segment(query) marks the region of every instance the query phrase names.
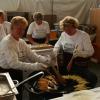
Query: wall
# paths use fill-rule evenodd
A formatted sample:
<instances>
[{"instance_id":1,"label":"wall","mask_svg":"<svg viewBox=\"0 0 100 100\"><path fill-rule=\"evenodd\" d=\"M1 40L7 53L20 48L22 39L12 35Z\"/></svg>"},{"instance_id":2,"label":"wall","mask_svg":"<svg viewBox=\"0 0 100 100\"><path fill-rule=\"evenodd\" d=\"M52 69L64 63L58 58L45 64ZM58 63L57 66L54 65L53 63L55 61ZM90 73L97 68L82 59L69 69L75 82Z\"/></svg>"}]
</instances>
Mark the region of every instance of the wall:
<instances>
[{"instance_id":1,"label":"wall","mask_svg":"<svg viewBox=\"0 0 100 100\"><path fill-rule=\"evenodd\" d=\"M95 25L97 29L96 30L96 40L94 44L95 52L94 57L100 61L100 8L93 8L95 9L91 9L90 21L92 25Z\"/></svg>"}]
</instances>

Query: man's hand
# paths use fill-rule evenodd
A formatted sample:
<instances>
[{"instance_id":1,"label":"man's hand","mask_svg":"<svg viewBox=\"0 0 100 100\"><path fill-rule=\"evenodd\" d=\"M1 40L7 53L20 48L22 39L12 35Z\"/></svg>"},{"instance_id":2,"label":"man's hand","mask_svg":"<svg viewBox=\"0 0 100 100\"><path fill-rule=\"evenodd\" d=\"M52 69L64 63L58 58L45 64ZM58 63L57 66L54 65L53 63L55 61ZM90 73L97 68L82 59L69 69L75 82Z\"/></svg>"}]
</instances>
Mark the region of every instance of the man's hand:
<instances>
[{"instance_id":1,"label":"man's hand","mask_svg":"<svg viewBox=\"0 0 100 100\"><path fill-rule=\"evenodd\" d=\"M32 45L37 45L38 43L37 42L33 42Z\"/></svg>"},{"instance_id":2,"label":"man's hand","mask_svg":"<svg viewBox=\"0 0 100 100\"><path fill-rule=\"evenodd\" d=\"M76 48L73 52L73 56L74 58L79 57L83 57L84 58L88 56L84 51L77 49Z\"/></svg>"},{"instance_id":3,"label":"man's hand","mask_svg":"<svg viewBox=\"0 0 100 100\"><path fill-rule=\"evenodd\" d=\"M79 55L81 55L79 50L77 49L76 48L73 52L73 56L74 58L79 57L81 56Z\"/></svg>"},{"instance_id":4,"label":"man's hand","mask_svg":"<svg viewBox=\"0 0 100 100\"><path fill-rule=\"evenodd\" d=\"M38 70L45 70L49 67L48 66L42 63L37 63Z\"/></svg>"},{"instance_id":5,"label":"man's hand","mask_svg":"<svg viewBox=\"0 0 100 100\"><path fill-rule=\"evenodd\" d=\"M48 40L47 41L46 39L45 44L48 44Z\"/></svg>"}]
</instances>

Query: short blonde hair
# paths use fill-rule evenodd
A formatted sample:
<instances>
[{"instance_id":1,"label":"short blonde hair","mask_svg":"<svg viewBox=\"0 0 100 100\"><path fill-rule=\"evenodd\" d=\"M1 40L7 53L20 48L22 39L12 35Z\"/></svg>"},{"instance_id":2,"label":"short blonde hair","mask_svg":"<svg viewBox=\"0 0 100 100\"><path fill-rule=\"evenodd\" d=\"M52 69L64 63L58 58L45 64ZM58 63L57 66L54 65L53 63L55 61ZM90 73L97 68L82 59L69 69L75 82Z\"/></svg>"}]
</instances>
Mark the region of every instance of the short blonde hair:
<instances>
[{"instance_id":1,"label":"short blonde hair","mask_svg":"<svg viewBox=\"0 0 100 100\"><path fill-rule=\"evenodd\" d=\"M65 30L64 29L64 28L71 25L76 28L79 26L79 22L78 19L75 18L70 16L66 16L65 18L61 20L59 24L61 29Z\"/></svg>"},{"instance_id":2,"label":"short blonde hair","mask_svg":"<svg viewBox=\"0 0 100 100\"><path fill-rule=\"evenodd\" d=\"M22 23L24 25L22 26L26 28L28 26L28 22L25 17L20 16L16 16L12 18L11 21L11 30L14 25L18 25Z\"/></svg>"}]
</instances>

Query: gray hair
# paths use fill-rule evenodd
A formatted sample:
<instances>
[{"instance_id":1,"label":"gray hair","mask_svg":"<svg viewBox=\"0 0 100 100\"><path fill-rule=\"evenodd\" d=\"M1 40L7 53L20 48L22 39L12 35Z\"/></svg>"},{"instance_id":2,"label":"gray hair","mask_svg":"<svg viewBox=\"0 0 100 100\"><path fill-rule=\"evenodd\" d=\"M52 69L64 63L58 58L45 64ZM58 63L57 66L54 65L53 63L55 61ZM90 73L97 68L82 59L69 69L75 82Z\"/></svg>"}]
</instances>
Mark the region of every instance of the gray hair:
<instances>
[{"instance_id":1,"label":"gray hair","mask_svg":"<svg viewBox=\"0 0 100 100\"><path fill-rule=\"evenodd\" d=\"M43 20L43 14L40 12L35 12L33 15L33 19L36 21L37 20Z\"/></svg>"}]
</instances>

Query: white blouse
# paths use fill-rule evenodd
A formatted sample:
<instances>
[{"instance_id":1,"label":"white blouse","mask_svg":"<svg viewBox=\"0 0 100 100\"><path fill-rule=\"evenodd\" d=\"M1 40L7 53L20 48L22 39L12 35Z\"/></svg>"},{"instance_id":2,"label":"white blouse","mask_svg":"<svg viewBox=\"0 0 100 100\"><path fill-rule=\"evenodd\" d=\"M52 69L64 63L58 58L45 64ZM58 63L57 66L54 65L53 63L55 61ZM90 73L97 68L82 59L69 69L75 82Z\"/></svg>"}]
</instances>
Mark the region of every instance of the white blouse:
<instances>
[{"instance_id":1,"label":"white blouse","mask_svg":"<svg viewBox=\"0 0 100 100\"><path fill-rule=\"evenodd\" d=\"M54 51L58 50L58 52L61 47L65 52L73 53L73 49L74 50L76 46L78 46L78 50L82 51L83 54L88 56L92 56L92 55L94 52L93 45L92 47L91 41L89 35L85 32L77 29L75 34L72 36L71 36L64 32L62 32L60 37L58 41L57 42L54 47Z\"/></svg>"},{"instance_id":2,"label":"white blouse","mask_svg":"<svg viewBox=\"0 0 100 100\"><path fill-rule=\"evenodd\" d=\"M1 41L0 46L0 67L8 69L10 68L24 70L38 70L40 67L40 63L45 63L45 64L49 63L49 60L43 56L39 55L38 55L30 49L28 45L26 44L24 40L20 39L19 41L16 41L10 34L8 35Z\"/></svg>"},{"instance_id":3,"label":"white blouse","mask_svg":"<svg viewBox=\"0 0 100 100\"><path fill-rule=\"evenodd\" d=\"M9 35L10 31L11 23L6 21L3 22L5 23L0 24L0 42L8 33Z\"/></svg>"},{"instance_id":4,"label":"white blouse","mask_svg":"<svg viewBox=\"0 0 100 100\"><path fill-rule=\"evenodd\" d=\"M32 37L35 38L45 38L47 35L48 34L50 33L50 30L48 22L44 21L43 20L41 25L38 25L35 21L33 22L29 25L29 27L27 33L29 35L33 34L32 35Z\"/></svg>"}]
</instances>

